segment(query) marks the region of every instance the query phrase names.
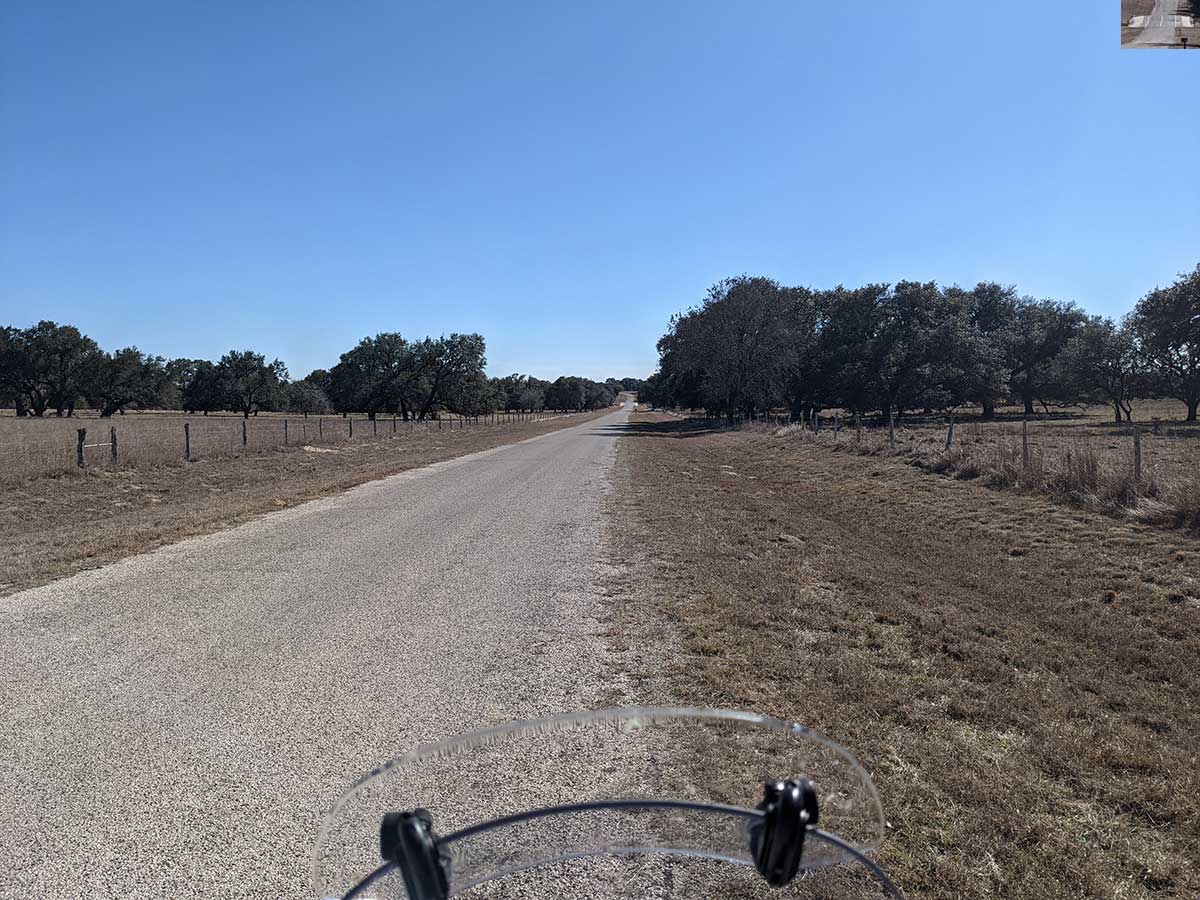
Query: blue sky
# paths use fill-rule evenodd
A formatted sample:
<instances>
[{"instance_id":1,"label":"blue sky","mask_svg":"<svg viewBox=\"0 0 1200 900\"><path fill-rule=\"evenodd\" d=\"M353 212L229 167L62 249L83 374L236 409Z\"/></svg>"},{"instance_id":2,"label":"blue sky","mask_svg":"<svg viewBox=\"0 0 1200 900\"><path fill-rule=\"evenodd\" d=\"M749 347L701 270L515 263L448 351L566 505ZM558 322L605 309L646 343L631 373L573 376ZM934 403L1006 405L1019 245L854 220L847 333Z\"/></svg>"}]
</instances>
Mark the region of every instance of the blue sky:
<instances>
[{"instance_id":1,"label":"blue sky","mask_svg":"<svg viewBox=\"0 0 1200 900\"><path fill-rule=\"evenodd\" d=\"M77 324L109 350L129 343L166 356L212 357L245 345L284 359L295 376L328 365L366 333L479 331L487 337L492 373L649 375L666 321L722 276L746 272L814 286L909 278L965 284L989 278L1117 316L1143 292L1200 262L1200 209L1194 172L1200 125L1193 106L1200 53L1120 50L1116 0L1034 9L1006 2L808 3L610 3L56 2L9 0L0 24L0 322L23 325L44 317Z\"/></svg>"}]
</instances>

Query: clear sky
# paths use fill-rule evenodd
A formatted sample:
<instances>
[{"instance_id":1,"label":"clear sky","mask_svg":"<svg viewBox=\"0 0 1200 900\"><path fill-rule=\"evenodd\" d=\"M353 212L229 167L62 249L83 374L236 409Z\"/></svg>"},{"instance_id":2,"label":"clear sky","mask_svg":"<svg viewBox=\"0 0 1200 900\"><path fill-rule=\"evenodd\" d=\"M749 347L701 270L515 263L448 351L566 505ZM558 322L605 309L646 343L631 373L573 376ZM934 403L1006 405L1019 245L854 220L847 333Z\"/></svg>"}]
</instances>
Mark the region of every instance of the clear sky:
<instances>
[{"instance_id":1,"label":"clear sky","mask_svg":"<svg viewBox=\"0 0 1200 900\"><path fill-rule=\"evenodd\" d=\"M1120 50L1117 2L1019 5L1003 0L915 0L864 4L649 2L171 2L7 0L0 22L0 323L24 325L43 317L77 324L109 350L129 343L165 356L213 357L245 345L284 359L295 377L329 364L366 333L479 331L488 338L491 373L649 375L667 319L723 276L749 272L814 286L907 278L966 284L989 278L1117 316L1143 292L1200 262L1198 53Z\"/></svg>"}]
</instances>

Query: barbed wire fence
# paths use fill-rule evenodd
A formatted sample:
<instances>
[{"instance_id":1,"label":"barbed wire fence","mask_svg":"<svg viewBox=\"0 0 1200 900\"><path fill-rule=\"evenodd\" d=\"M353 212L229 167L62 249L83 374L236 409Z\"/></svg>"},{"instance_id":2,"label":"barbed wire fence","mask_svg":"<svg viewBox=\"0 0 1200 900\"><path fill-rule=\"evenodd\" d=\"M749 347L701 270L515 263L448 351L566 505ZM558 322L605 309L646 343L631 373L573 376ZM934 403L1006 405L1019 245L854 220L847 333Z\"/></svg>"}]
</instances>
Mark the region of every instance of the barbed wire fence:
<instances>
[{"instance_id":1,"label":"barbed wire fence","mask_svg":"<svg viewBox=\"0 0 1200 900\"><path fill-rule=\"evenodd\" d=\"M290 447L318 449L359 442L401 439L409 435L441 432L448 434L474 428L524 425L579 415L581 410L544 410L524 412L500 412L471 417L442 415L437 418L416 419L390 415L302 416L197 416L145 413L110 419L0 419L0 479L54 473L74 469L107 469L242 455Z\"/></svg>"},{"instance_id":2,"label":"barbed wire fence","mask_svg":"<svg viewBox=\"0 0 1200 900\"><path fill-rule=\"evenodd\" d=\"M1052 493L1097 494L1124 506L1192 495L1200 486L1200 425L1154 417L1148 422L1075 421L1054 417L1011 416L993 422L954 414L864 418L843 411L811 412L801 416L770 412L733 416L733 421L709 415L701 410L662 410L678 418L703 420L717 427L779 435L848 452L871 455L896 455L932 471L966 477L981 477L1002 484L1016 484Z\"/></svg>"}]
</instances>

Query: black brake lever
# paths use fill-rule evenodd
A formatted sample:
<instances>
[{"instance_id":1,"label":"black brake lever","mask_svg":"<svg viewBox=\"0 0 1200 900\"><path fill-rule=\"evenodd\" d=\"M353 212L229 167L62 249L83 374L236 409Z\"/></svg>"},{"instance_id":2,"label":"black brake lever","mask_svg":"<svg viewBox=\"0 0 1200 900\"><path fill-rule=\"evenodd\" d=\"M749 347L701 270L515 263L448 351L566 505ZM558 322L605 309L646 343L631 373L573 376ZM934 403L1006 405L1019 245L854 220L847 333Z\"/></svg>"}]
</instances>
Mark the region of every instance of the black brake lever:
<instances>
[{"instance_id":1,"label":"black brake lever","mask_svg":"<svg viewBox=\"0 0 1200 900\"><path fill-rule=\"evenodd\" d=\"M778 887L788 884L795 878L801 862L808 828L817 824L819 817L817 796L812 783L806 779L769 782L764 785L764 797L757 809L763 813L763 818L750 828L751 853L758 871L771 886Z\"/></svg>"}]
</instances>

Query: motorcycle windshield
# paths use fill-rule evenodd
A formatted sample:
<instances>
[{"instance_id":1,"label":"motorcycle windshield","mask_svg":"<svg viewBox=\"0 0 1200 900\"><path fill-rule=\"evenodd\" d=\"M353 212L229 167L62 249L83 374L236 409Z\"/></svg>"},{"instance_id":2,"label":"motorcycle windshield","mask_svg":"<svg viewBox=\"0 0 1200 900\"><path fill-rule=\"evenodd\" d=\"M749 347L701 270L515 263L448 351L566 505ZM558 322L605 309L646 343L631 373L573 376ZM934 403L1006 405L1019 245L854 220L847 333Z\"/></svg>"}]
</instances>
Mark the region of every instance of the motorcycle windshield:
<instances>
[{"instance_id":1,"label":"motorcycle windshield","mask_svg":"<svg viewBox=\"0 0 1200 900\"><path fill-rule=\"evenodd\" d=\"M596 856L656 853L752 865L749 836L764 782L803 777L813 781L820 803L820 825L865 853L877 847L883 831L882 809L871 780L850 754L824 736L797 725L757 715L722 710L641 708L582 713L500 726L417 748L372 772L343 795L323 822L313 862L317 897L343 898L377 869L379 874L354 895L382 900L409 900L400 873L380 866L379 827L385 813L420 808L430 811L452 897L518 872ZM813 869L852 861L847 851L818 839L808 840L802 868ZM551 888L539 895L556 896Z\"/></svg>"}]
</instances>

